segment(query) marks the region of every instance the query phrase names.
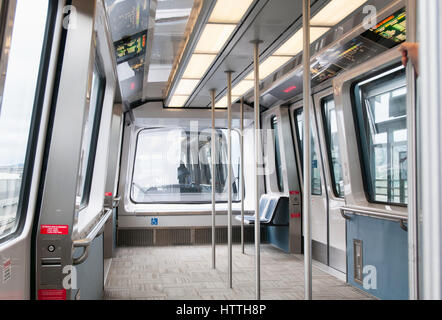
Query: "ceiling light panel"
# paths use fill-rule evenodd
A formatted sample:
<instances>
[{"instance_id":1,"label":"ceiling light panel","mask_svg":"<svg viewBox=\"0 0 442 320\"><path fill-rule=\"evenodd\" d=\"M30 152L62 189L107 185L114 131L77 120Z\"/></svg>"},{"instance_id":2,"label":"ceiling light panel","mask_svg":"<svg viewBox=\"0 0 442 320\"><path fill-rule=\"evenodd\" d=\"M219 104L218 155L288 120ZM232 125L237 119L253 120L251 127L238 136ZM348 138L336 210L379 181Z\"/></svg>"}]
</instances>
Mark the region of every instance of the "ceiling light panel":
<instances>
[{"instance_id":1,"label":"ceiling light panel","mask_svg":"<svg viewBox=\"0 0 442 320\"><path fill-rule=\"evenodd\" d=\"M229 38L236 27L236 24L207 24L204 30L201 35L197 45L195 49L195 53L203 53L218 54L223 47L226 42Z\"/></svg>"},{"instance_id":2,"label":"ceiling light panel","mask_svg":"<svg viewBox=\"0 0 442 320\"><path fill-rule=\"evenodd\" d=\"M254 0L217 0L216 4L209 19L209 23L233 23L235 24L241 21L242 18Z\"/></svg>"},{"instance_id":3,"label":"ceiling light panel","mask_svg":"<svg viewBox=\"0 0 442 320\"><path fill-rule=\"evenodd\" d=\"M344 0L333 0L328 4L317 14L311 19L311 24L319 26L335 26L367 1L368 0L350 0L352 1Z\"/></svg>"},{"instance_id":4,"label":"ceiling light panel","mask_svg":"<svg viewBox=\"0 0 442 320\"><path fill-rule=\"evenodd\" d=\"M188 100L189 96L184 96L174 95L170 101L169 105L167 106L172 107L178 107L176 108L184 107L186 101Z\"/></svg>"},{"instance_id":5,"label":"ceiling light panel","mask_svg":"<svg viewBox=\"0 0 442 320\"><path fill-rule=\"evenodd\" d=\"M270 56L264 61L260 64L260 80L263 80L276 71L281 67L287 63L293 57L287 56ZM254 72L252 71L246 78L246 80L253 80L254 78Z\"/></svg>"},{"instance_id":6,"label":"ceiling light panel","mask_svg":"<svg viewBox=\"0 0 442 320\"><path fill-rule=\"evenodd\" d=\"M254 87L254 80L243 80L236 85L234 87L232 90L232 95L235 96L242 96Z\"/></svg>"},{"instance_id":7,"label":"ceiling light panel","mask_svg":"<svg viewBox=\"0 0 442 320\"><path fill-rule=\"evenodd\" d=\"M190 95L198 84L200 80L198 79L181 79L179 83L175 92L175 95Z\"/></svg>"},{"instance_id":8,"label":"ceiling light panel","mask_svg":"<svg viewBox=\"0 0 442 320\"><path fill-rule=\"evenodd\" d=\"M216 57L216 54L196 54L196 53L191 56L185 71L182 78L193 79L201 79L204 75Z\"/></svg>"},{"instance_id":9,"label":"ceiling light panel","mask_svg":"<svg viewBox=\"0 0 442 320\"><path fill-rule=\"evenodd\" d=\"M285 55L294 56L303 50L303 29L301 28L278 49L273 55ZM324 27L312 27L310 33L310 43L312 43L318 39L328 31L330 30L330 28Z\"/></svg>"},{"instance_id":10,"label":"ceiling light panel","mask_svg":"<svg viewBox=\"0 0 442 320\"><path fill-rule=\"evenodd\" d=\"M215 103L215 108L227 108L227 96L222 97L219 101ZM238 96L233 96L232 94L232 104L241 97Z\"/></svg>"}]
</instances>

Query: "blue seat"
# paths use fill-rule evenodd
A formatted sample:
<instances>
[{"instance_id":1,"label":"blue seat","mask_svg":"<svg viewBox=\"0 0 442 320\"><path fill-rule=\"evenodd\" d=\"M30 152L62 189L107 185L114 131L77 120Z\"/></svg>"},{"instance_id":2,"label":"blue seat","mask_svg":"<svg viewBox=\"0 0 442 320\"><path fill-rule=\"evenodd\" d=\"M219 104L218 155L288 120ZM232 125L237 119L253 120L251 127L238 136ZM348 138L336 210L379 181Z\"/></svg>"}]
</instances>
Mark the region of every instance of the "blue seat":
<instances>
[{"instance_id":1,"label":"blue seat","mask_svg":"<svg viewBox=\"0 0 442 320\"><path fill-rule=\"evenodd\" d=\"M288 226L288 198L283 196L277 195L263 195L260 200L259 206L260 220L261 223L266 225L283 226ZM251 225L255 223L255 215L251 216L244 216L244 223ZM241 216L236 216L237 220L241 221ZM286 218L284 213L286 213Z\"/></svg>"}]
</instances>

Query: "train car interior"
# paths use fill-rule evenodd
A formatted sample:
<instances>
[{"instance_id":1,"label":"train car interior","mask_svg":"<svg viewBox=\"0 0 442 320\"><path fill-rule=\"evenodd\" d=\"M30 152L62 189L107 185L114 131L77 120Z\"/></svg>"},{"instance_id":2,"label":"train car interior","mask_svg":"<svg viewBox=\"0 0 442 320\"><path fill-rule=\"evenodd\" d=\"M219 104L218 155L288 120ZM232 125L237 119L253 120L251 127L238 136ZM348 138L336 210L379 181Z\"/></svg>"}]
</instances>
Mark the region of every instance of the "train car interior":
<instances>
[{"instance_id":1,"label":"train car interior","mask_svg":"<svg viewBox=\"0 0 442 320\"><path fill-rule=\"evenodd\" d=\"M442 175L440 120L441 57L437 49L440 45L442 3L432 0L2 0L0 10L0 300L395 300L442 299L440 198ZM410 47L419 43L419 60L412 60Z\"/></svg>"}]
</instances>

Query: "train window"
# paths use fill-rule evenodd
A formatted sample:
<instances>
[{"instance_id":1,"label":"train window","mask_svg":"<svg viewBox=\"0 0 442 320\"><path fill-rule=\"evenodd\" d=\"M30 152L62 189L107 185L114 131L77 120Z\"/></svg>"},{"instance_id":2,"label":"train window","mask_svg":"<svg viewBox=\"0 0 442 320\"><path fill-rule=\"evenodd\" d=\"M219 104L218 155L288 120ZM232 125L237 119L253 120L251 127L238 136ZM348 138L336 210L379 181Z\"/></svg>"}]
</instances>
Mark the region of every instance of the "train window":
<instances>
[{"instance_id":1,"label":"train window","mask_svg":"<svg viewBox=\"0 0 442 320\"><path fill-rule=\"evenodd\" d=\"M402 66L354 85L354 99L358 125L361 155L363 162L365 185L369 201L376 202L407 205L407 125L406 102L406 87L405 70Z\"/></svg>"},{"instance_id":2,"label":"train window","mask_svg":"<svg viewBox=\"0 0 442 320\"><path fill-rule=\"evenodd\" d=\"M98 67L95 65L92 77L92 83L89 104L87 108L83 126L83 136L79 172L76 196L76 202L77 208L81 209L87 206L89 201L91 187L95 160L95 156L98 139L102 110L104 96L105 80L100 74Z\"/></svg>"},{"instance_id":3,"label":"train window","mask_svg":"<svg viewBox=\"0 0 442 320\"><path fill-rule=\"evenodd\" d=\"M211 203L212 187L211 152L211 129L195 132L191 132L183 128L158 128L141 130L138 136L132 181L131 198L134 203ZM227 137L228 129L217 129L217 163L215 167L216 187L216 202L226 202L228 198L228 186L227 182L228 174L228 161ZM238 202L240 198L240 137L238 131L232 131L232 175L233 201Z\"/></svg>"},{"instance_id":4,"label":"train window","mask_svg":"<svg viewBox=\"0 0 442 320\"><path fill-rule=\"evenodd\" d=\"M327 146L330 165L332 182L334 190L335 195L339 197L344 197L344 184L342 172L342 168L339 149L338 138L338 127L337 123L335 105L334 101L333 96L325 98L321 101L322 106L325 134Z\"/></svg>"},{"instance_id":5,"label":"train window","mask_svg":"<svg viewBox=\"0 0 442 320\"><path fill-rule=\"evenodd\" d=\"M274 146L275 159L276 173L277 181L279 192L281 192L284 190L283 179L282 174L283 176L282 170L281 153L279 139L279 132L278 119L275 115L271 120L271 127L273 136Z\"/></svg>"},{"instance_id":6,"label":"train window","mask_svg":"<svg viewBox=\"0 0 442 320\"><path fill-rule=\"evenodd\" d=\"M36 95L44 42L46 34L46 27L49 5L49 0L35 0L33 1L17 1L12 31L12 36L6 45L11 47L2 48L2 63L7 61L6 76L1 75L0 92L0 221L0 239L4 239L17 231L19 221L26 207L25 201L26 195L23 191L28 182L25 168L30 165L33 155L30 148L32 135L36 134L31 130L34 115L37 111ZM10 51L7 60L3 53Z\"/></svg>"},{"instance_id":7,"label":"train window","mask_svg":"<svg viewBox=\"0 0 442 320\"><path fill-rule=\"evenodd\" d=\"M311 183L312 195L322 195L322 188L321 177L316 150L315 137L312 129L311 135L312 133L311 146L311 158L312 162L311 173L312 178ZM302 158L303 150L303 142L304 126L304 122L303 109L299 108L294 111L294 115L295 123L297 131L297 137L298 143L300 150L299 150L301 161L301 166L303 166L303 156Z\"/></svg>"}]
</instances>

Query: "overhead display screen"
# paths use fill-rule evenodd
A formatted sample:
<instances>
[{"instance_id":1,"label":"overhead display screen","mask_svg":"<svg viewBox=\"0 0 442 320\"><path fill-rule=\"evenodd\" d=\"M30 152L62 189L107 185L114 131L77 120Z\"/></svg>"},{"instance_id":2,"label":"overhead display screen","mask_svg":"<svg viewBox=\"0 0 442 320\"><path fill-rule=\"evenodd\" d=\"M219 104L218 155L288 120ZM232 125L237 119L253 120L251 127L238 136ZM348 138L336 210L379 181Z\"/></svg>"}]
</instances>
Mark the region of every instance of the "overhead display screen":
<instances>
[{"instance_id":1,"label":"overhead display screen","mask_svg":"<svg viewBox=\"0 0 442 320\"><path fill-rule=\"evenodd\" d=\"M115 48L116 52L117 62L119 64L127 61L141 55L145 55L146 51L146 45L147 35L145 31L129 37L128 37L114 43Z\"/></svg>"},{"instance_id":2,"label":"overhead display screen","mask_svg":"<svg viewBox=\"0 0 442 320\"><path fill-rule=\"evenodd\" d=\"M406 41L406 14L405 9L402 9L382 21L373 28L365 32L362 36L374 41L388 48L391 48L405 41Z\"/></svg>"}]
</instances>

